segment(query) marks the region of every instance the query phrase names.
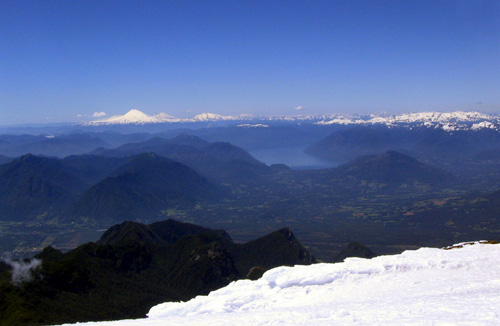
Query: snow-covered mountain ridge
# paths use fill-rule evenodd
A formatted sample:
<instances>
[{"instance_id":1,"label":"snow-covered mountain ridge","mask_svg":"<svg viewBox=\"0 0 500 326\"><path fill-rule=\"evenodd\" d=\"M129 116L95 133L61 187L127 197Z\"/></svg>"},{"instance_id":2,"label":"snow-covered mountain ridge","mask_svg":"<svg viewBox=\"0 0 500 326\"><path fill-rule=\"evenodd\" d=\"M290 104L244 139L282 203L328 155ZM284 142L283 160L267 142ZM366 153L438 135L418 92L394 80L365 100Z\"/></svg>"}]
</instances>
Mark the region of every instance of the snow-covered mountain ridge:
<instances>
[{"instance_id":1,"label":"snow-covered mountain ridge","mask_svg":"<svg viewBox=\"0 0 500 326\"><path fill-rule=\"evenodd\" d=\"M448 131L465 130L474 130L489 129L500 130L500 115L482 113L474 111L436 112L427 112L396 114L372 114L368 115L358 114L303 115L289 116L267 116L256 117L251 115L245 114L234 116L228 116L212 113L203 113L187 119L176 118L165 113L159 113L153 116L148 115L138 110L134 109L123 115L119 115L108 118L96 120L84 123L84 125L105 125L128 124L173 123L207 122L216 121L307 121L321 125L384 125L392 127L399 126L412 128L416 127L441 128Z\"/></svg>"},{"instance_id":2,"label":"snow-covered mountain ridge","mask_svg":"<svg viewBox=\"0 0 500 326\"><path fill-rule=\"evenodd\" d=\"M482 244L477 242L472 245L459 245L451 250L424 248L390 256L380 256L372 259L350 258L343 263L288 267L279 267L266 272L262 278L256 281L242 280L233 283L206 296L199 296L187 302L173 302L160 304L151 309L147 319L130 320L85 324L90 325L162 325L166 323L174 325L442 325L494 325L500 321L500 244Z\"/></svg>"},{"instance_id":3,"label":"snow-covered mountain ridge","mask_svg":"<svg viewBox=\"0 0 500 326\"><path fill-rule=\"evenodd\" d=\"M399 126L418 127L441 128L448 131L463 130L477 130L486 128L500 130L500 115L487 114L474 111L456 111L454 112L430 112L408 113L393 115L333 115L316 123L322 125L342 124L347 125L351 124L356 125L376 125Z\"/></svg>"},{"instance_id":4,"label":"snow-covered mountain ridge","mask_svg":"<svg viewBox=\"0 0 500 326\"><path fill-rule=\"evenodd\" d=\"M83 123L83 125L91 126L94 125L108 125L131 124L145 124L156 123L199 122L213 121L236 120L251 120L254 118L249 115L227 116L211 113L203 113L189 119L184 119L176 118L165 113L158 113L153 116L148 115L136 109L132 109L124 115L118 115L107 118L95 120Z\"/></svg>"}]
</instances>

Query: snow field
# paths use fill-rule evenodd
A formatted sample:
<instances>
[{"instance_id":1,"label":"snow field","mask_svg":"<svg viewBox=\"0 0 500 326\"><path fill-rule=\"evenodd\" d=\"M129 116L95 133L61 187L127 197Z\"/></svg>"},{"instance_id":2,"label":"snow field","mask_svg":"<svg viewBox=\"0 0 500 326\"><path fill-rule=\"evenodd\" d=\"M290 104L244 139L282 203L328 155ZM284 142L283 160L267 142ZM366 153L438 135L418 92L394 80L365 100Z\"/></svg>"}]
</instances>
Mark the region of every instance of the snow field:
<instances>
[{"instance_id":1,"label":"snow field","mask_svg":"<svg viewBox=\"0 0 500 326\"><path fill-rule=\"evenodd\" d=\"M240 280L205 296L199 296L187 302L165 303L153 307L148 314L149 318L136 320L96 323L87 323L89 325L240 325L500 325L500 245L476 244L450 250L426 248L391 256L382 256L371 259L349 258L344 263L274 268L257 281Z\"/></svg>"}]
</instances>

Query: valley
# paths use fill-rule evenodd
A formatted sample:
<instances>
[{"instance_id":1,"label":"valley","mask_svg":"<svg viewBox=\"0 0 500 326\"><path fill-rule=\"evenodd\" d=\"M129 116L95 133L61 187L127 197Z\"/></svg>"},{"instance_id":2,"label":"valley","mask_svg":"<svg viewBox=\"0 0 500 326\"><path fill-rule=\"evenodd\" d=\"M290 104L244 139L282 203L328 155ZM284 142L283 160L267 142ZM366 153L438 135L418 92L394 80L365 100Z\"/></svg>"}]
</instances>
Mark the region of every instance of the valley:
<instances>
[{"instance_id":1,"label":"valley","mask_svg":"<svg viewBox=\"0 0 500 326\"><path fill-rule=\"evenodd\" d=\"M500 181L500 134L492 129L447 131L443 129L401 126L397 127L297 123L293 121L265 121L267 128L240 128L233 122L222 121L180 126L176 124L88 126L76 133L47 137L32 135L0 135L0 154L4 158L0 170L0 212L3 216L0 225L1 257L27 258L49 245L65 251L89 241L94 241L111 225L127 220L149 223L170 218L227 230L236 242L247 241L282 227L291 227L307 248L323 261L331 261L341 248L351 241L362 241L379 254L389 254L420 246L440 246L472 239L498 239L500 227L495 204ZM36 147L36 155L25 155ZM476 115L471 123L478 123ZM23 155L15 159L12 154Z\"/></svg>"}]
</instances>

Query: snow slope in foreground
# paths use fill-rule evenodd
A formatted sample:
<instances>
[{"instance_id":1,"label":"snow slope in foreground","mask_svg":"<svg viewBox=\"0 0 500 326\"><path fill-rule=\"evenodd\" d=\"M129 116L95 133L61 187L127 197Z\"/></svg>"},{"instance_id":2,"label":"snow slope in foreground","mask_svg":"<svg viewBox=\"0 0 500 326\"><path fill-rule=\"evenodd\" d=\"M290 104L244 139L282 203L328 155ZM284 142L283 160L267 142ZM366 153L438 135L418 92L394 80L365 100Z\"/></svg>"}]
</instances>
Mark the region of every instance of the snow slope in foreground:
<instances>
[{"instance_id":1,"label":"snow slope in foreground","mask_svg":"<svg viewBox=\"0 0 500 326\"><path fill-rule=\"evenodd\" d=\"M474 244L451 250L424 248L392 256L382 256L369 260L351 257L345 263L275 268L265 273L262 279L255 281L237 281L206 296L199 296L187 302L161 304L152 308L147 319L94 323L89 325L297 325L500 325L500 244Z\"/></svg>"}]
</instances>

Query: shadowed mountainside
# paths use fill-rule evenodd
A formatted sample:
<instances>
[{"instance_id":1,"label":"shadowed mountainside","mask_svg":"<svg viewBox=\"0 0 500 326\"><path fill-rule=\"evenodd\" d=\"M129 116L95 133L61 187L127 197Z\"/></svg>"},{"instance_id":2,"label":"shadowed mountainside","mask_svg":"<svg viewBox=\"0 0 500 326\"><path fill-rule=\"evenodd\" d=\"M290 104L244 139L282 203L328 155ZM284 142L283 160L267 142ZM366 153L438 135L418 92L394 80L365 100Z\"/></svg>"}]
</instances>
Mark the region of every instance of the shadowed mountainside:
<instances>
[{"instance_id":1,"label":"shadowed mountainside","mask_svg":"<svg viewBox=\"0 0 500 326\"><path fill-rule=\"evenodd\" d=\"M411 184L418 183L432 185L440 185L448 183L453 180L453 176L449 173L439 169L431 167L410 156L394 151L388 151L381 154L360 157L348 163L338 167L335 171L336 176L340 178L363 180L370 182L374 182L390 184Z\"/></svg>"},{"instance_id":2,"label":"shadowed mountainside","mask_svg":"<svg viewBox=\"0 0 500 326\"><path fill-rule=\"evenodd\" d=\"M100 181L87 191L69 210L70 216L78 218L88 218L99 221L118 222L125 220L134 220L140 217L144 219L158 219L162 210L191 206L197 202L216 198L220 192L219 188L185 165L157 155L153 153L144 153L136 156L119 168L108 177Z\"/></svg>"},{"instance_id":3,"label":"shadowed mountainside","mask_svg":"<svg viewBox=\"0 0 500 326\"><path fill-rule=\"evenodd\" d=\"M68 171L64 169L60 160L56 159L36 156L29 154L17 159L0 167L0 214L12 220L24 219L46 213L64 209L70 203L76 199L78 194L83 191L84 187L83 181L79 179Z\"/></svg>"}]
</instances>

